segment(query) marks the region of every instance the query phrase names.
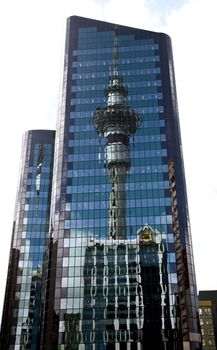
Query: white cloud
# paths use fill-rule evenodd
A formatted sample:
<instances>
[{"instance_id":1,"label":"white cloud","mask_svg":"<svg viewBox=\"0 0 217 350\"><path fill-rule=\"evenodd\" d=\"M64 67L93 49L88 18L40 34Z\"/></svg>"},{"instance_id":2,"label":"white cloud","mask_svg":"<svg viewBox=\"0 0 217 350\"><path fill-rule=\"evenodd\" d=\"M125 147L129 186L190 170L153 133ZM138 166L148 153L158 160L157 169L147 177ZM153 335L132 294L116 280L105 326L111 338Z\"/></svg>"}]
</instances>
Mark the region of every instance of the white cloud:
<instances>
[{"instance_id":1,"label":"white cloud","mask_svg":"<svg viewBox=\"0 0 217 350\"><path fill-rule=\"evenodd\" d=\"M160 21L159 14L151 10L148 6L149 1L139 0L134 1L126 0L112 0L105 2L104 9L104 14L105 20L109 21L113 23L121 24L138 28L149 28L149 30L156 30L160 24L159 19Z\"/></svg>"},{"instance_id":2,"label":"white cloud","mask_svg":"<svg viewBox=\"0 0 217 350\"><path fill-rule=\"evenodd\" d=\"M216 226L214 220L217 210L217 197L216 193L217 181L217 164L216 159L217 139L216 135L217 129L217 123L215 102L217 73L216 63L217 57L217 51L215 41L216 25L215 14L217 10L217 3L213 0L209 0L205 3L201 0L194 0L185 5L178 11L174 11L167 19L167 24L164 29L172 36L173 46L180 116L182 136L184 149L184 158L186 166L186 173L191 221L195 262L199 289L216 289L216 280L211 276L215 276L216 256L215 252L217 243L215 231Z\"/></svg>"}]
</instances>

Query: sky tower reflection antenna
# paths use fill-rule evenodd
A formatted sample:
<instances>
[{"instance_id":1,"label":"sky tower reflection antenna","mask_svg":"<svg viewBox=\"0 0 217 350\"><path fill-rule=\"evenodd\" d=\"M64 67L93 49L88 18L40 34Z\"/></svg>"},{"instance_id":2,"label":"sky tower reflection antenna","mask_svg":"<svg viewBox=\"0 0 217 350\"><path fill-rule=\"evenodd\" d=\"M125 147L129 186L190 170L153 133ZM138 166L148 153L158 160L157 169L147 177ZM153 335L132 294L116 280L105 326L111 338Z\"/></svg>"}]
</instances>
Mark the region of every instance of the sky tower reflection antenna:
<instances>
[{"instance_id":1,"label":"sky tower reflection antenna","mask_svg":"<svg viewBox=\"0 0 217 350\"><path fill-rule=\"evenodd\" d=\"M98 107L95 112L93 118L95 127L98 133L106 138L106 145L105 150L109 180L111 185L111 189L109 201L109 230L108 237L111 239L126 239L126 204L125 181L130 168L130 137L136 132L137 128L140 124L140 116L136 111L129 106L126 105L125 99L128 93L127 86L123 84L118 71L118 43L117 26L114 26L114 37L113 75L110 79L109 85L105 88L104 92L107 97L107 105L103 107Z\"/></svg>"},{"instance_id":2,"label":"sky tower reflection antenna","mask_svg":"<svg viewBox=\"0 0 217 350\"><path fill-rule=\"evenodd\" d=\"M118 41L118 32L117 25L115 25L114 28L114 54L113 63L114 67L112 68L114 68L113 73L115 77L118 77L119 76L118 67L118 50L119 46Z\"/></svg>"}]
</instances>

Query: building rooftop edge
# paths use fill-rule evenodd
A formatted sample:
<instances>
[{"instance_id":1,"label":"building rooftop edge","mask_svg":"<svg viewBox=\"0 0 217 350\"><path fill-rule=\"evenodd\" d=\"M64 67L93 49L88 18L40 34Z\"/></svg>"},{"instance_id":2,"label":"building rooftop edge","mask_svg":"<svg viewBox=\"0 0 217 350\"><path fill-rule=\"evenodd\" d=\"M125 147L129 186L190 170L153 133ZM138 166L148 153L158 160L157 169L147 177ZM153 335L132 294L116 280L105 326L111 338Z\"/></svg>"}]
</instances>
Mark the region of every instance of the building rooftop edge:
<instances>
[{"instance_id":1,"label":"building rooftop edge","mask_svg":"<svg viewBox=\"0 0 217 350\"><path fill-rule=\"evenodd\" d=\"M119 27L135 29L139 31L143 31L153 33L156 35L159 35L167 37L170 41L171 39L171 37L167 34L166 33L149 30L148 30L141 28L130 26L122 24L110 22L109 21L101 20L98 19L85 17L76 15L72 15L67 17L67 20L70 20L74 18L77 19L83 20L87 20L95 22L100 22L105 24L109 24L114 26L117 25Z\"/></svg>"},{"instance_id":2,"label":"building rooftop edge","mask_svg":"<svg viewBox=\"0 0 217 350\"><path fill-rule=\"evenodd\" d=\"M29 129L31 130L26 130L24 133L24 134L34 132L34 133L37 132L56 132L56 130L54 129Z\"/></svg>"}]
</instances>

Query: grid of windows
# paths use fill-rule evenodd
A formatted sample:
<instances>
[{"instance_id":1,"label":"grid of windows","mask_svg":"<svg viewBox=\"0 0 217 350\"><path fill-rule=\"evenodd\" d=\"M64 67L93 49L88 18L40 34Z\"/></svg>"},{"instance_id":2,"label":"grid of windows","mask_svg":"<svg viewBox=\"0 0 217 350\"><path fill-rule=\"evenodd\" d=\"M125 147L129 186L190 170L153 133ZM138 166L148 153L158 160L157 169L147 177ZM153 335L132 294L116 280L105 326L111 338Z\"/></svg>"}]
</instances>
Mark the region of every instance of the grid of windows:
<instances>
[{"instance_id":1,"label":"grid of windows","mask_svg":"<svg viewBox=\"0 0 217 350\"><path fill-rule=\"evenodd\" d=\"M212 313L212 306L211 302L200 302L200 321L202 337L203 342L202 342L204 350L205 349L216 349L215 338L214 329L214 325Z\"/></svg>"},{"instance_id":2,"label":"grid of windows","mask_svg":"<svg viewBox=\"0 0 217 350\"><path fill-rule=\"evenodd\" d=\"M115 349L117 345L133 349L152 344L158 348L169 348L182 341L182 335L178 329L182 328L184 332L196 333L194 339L199 341L197 330L197 306L195 300L195 284L191 279L187 298L184 291L185 315L191 309L191 321L179 317L179 304L180 279L177 269L178 244L179 236L175 237L173 204L177 206L177 198L171 199L171 192L174 187L170 177L170 160L176 158L179 151L179 135L174 142L175 146L171 146L171 133L176 134L178 126L172 131L172 124L177 117L176 111L168 108L168 104L173 104L171 95L168 91L168 80L160 62L165 60L161 48L169 39L145 31L135 34L133 29L119 27L119 71L129 89L126 103L139 113L141 122L134 135L129 135L129 161L124 176L117 173L112 183L105 135L98 134L93 121L93 114L97 108L105 106L106 100L103 92L112 72L112 63L114 34L112 25L104 30L96 21L81 25L75 16L76 30L72 18L68 21L66 52L67 62L64 76L62 105L57 130L57 143L55 156L53 194L51 215L53 232L51 268L56 271L49 298L54 300L55 317L50 312L46 321L51 333L52 341L45 339L44 346L62 349L104 349L108 346ZM113 239L109 236L116 224L125 237ZM179 178L182 171L180 153L175 167ZM184 263L184 252L181 269L187 273ZM182 241L186 241L181 230L180 234Z\"/></svg>"},{"instance_id":3,"label":"grid of windows","mask_svg":"<svg viewBox=\"0 0 217 350\"><path fill-rule=\"evenodd\" d=\"M205 350L212 350L216 349L216 298L217 294L215 289L210 291L200 291L199 294L199 304L200 322L202 338L202 342L203 348Z\"/></svg>"},{"instance_id":4,"label":"grid of windows","mask_svg":"<svg viewBox=\"0 0 217 350\"><path fill-rule=\"evenodd\" d=\"M54 132L49 132L48 131L29 131L24 136L22 154L22 162L20 172L20 179L17 196L10 262L6 293L5 309L3 315L3 330L8 329L8 334L5 333L2 345L6 349L38 349L40 336L42 298L44 257L47 250L47 238L49 222L50 191L53 161Z\"/></svg>"}]
</instances>

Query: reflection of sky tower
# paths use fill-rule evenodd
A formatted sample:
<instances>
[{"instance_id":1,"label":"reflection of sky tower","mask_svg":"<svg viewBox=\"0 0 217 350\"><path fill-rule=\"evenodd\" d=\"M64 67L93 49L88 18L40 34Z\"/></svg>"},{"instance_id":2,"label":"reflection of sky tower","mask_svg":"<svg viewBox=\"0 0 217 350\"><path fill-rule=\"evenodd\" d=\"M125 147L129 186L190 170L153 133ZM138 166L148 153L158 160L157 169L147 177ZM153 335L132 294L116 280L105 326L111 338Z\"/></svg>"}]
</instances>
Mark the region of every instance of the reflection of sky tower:
<instances>
[{"instance_id":1,"label":"reflection of sky tower","mask_svg":"<svg viewBox=\"0 0 217 350\"><path fill-rule=\"evenodd\" d=\"M110 195L109 226L109 238L122 239L126 238L125 229L125 179L130 167L130 159L129 138L136 130L140 120L138 113L126 105L125 98L128 93L127 87L123 84L118 71L118 44L117 31L115 28L114 37L114 64L113 75L110 79L110 81L104 92L107 97L107 106L102 108L99 107L94 114L94 124L99 134L103 134L106 138L106 156L108 164L109 179L112 186L112 191Z\"/></svg>"}]
</instances>

